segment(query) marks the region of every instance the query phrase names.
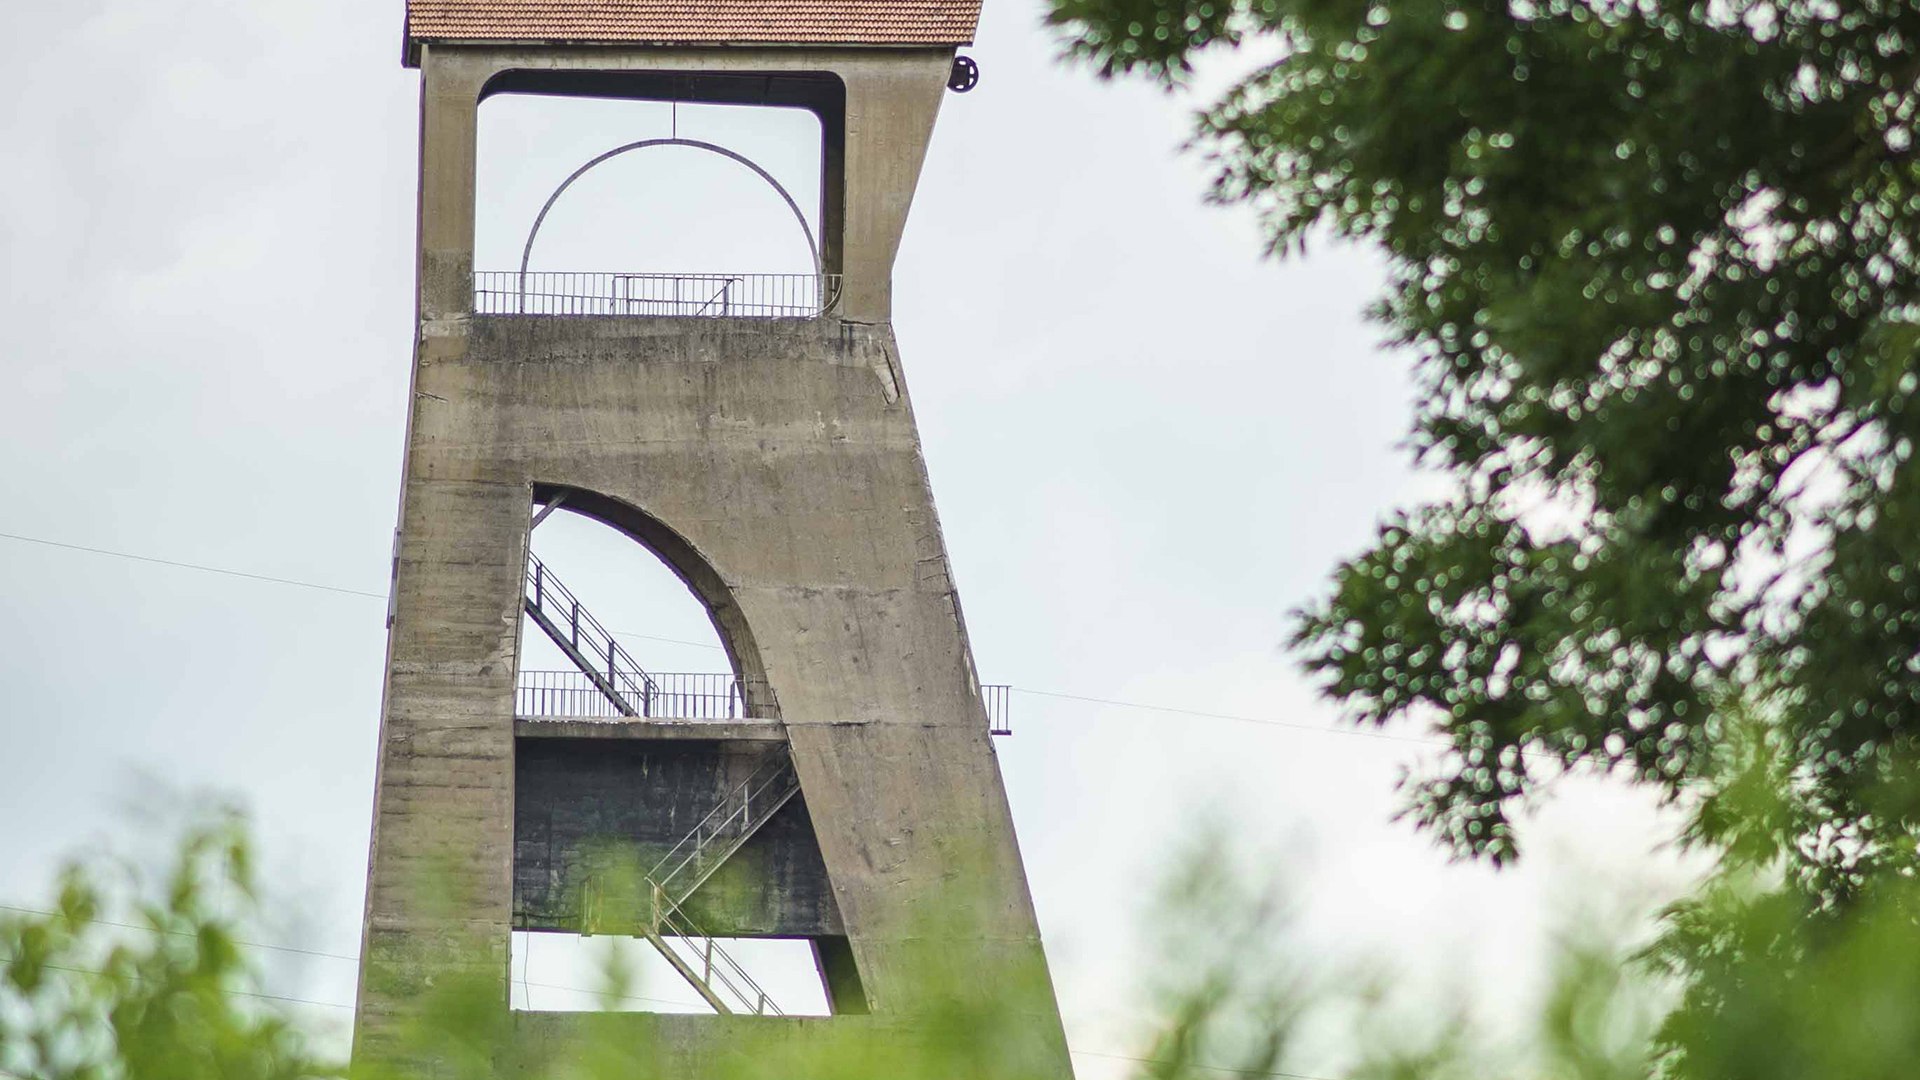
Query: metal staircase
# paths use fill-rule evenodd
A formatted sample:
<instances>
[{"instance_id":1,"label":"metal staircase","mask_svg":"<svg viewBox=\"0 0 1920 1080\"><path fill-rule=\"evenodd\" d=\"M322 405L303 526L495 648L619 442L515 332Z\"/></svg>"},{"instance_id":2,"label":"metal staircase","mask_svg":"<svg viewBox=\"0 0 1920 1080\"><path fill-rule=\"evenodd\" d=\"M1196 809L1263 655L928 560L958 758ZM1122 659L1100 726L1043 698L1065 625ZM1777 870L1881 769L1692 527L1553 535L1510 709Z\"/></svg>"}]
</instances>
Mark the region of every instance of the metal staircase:
<instances>
[{"instance_id":1,"label":"metal staircase","mask_svg":"<svg viewBox=\"0 0 1920 1080\"><path fill-rule=\"evenodd\" d=\"M785 747L769 755L744 782L737 786L647 873L648 878L676 904L684 902L729 858L799 791L799 781Z\"/></svg>"},{"instance_id":2,"label":"metal staircase","mask_svg":"<svg viewBox=\"0 0 1920 1080\"><path fill-rule=\"evenodd\" d=\"M712 938L699 929L683 911L659 894L655 894L656 905L651 926L643 930L643 935L718 1014L784 1015L762 987Z\"/></svg>"},{"instance_id":3,"label":"metal staircase","mask_svg":"<svg viewBox=\"0 0 1920 1080\"><path fill-rule=\"evenodd\" d=\"M765 824L801 791L801 781L785 748L775 751L729 793L648 871L645 883L654 906L641 933L719 1014L752 1013L757 1017L781 1017L780 1008L739 964L686 913L682 904Z\"/></svg>"},{"instance_id":4,"label":"metal staircase","mask_svg":"<svg viewBox=\"0 0 1920 1080\"><path fill-rule=\"evenodd\" d=\"M659 688L655 680L645 672L604 626L582 607L578 599L537 558L529 552L523 602L526 613L532 619L623 716L650 716Z\"/></svg>"},{"instance_id":5,"label":"metal staircase","mask_svg":"<svg viewBox=\"0 0 1920 1080\"><path fill-rule=\"evenodd\" d=\"M681 905L731 856L799 792L799 781L785 747L769 755L742 783L732 788L715 808L647 872L645 880L653 905L644 936L718 1013L783 1014L751 976L690 918Z\"/></svg>"},{"instance_id":6,"label":"metal staircase","mask_svg":"<svg viewBox=\"0 0 1920 1080\"><path fill-rule=\"evenodd\" d=\"M682 905L712 874L799 792L799 779L784 745L767 756L645 874L650 908L641 933L717 1012L723 1014L784 1015L762 987L689 916ZM524 610L623 716L649 716L661 688L538 558L529 554L524 597Z\"/></svg>"}]
</instances>

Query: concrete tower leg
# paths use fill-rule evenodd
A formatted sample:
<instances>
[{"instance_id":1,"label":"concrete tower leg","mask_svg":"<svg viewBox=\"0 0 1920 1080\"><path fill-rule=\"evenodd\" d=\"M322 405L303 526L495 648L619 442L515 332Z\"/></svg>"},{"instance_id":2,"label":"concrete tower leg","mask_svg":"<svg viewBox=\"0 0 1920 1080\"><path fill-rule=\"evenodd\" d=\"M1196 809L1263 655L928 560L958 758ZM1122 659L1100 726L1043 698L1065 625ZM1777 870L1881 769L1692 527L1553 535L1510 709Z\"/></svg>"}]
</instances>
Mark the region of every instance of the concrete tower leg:
<instances>
[{"instance_id":1,"label":"concrete tower leg","mask_svg":"<svg viewBox=\"0 0 1920 1080\"><path fill-rule=\"evenodd\" d=\"M793 1045L892 1037L948 993L1027 1003L1019 1023L990 1037L1016 1049L1025 1076L1070 1076L1066 1049L889 319L891 268L951 50L498 51L428 48L424 57L421 312L396 564L356 1052L378 1058L393 1053L417 1002L450 973L498 986L501 1076L587 1026L617 1022L654 1042L672 1075L711 1076L730 1051L773 1030ZM515 669L530 509L537 491L568 490L568 508L595 515L654 547L708 603L739 673L769 685L844 931L845 949L821 963L832 982L854 969L870 1014L813 1019L508 1013L507 949L514 923ZM844 88L844 128L830 135L829 199L842 226L826 245L847 277L839 309L814 319L474 316L471 289L475 109L485 87L503 72L603 71L832 71ZM928 982L930 956L960 964L966 985Z\"/></svg>"}]
</instances>

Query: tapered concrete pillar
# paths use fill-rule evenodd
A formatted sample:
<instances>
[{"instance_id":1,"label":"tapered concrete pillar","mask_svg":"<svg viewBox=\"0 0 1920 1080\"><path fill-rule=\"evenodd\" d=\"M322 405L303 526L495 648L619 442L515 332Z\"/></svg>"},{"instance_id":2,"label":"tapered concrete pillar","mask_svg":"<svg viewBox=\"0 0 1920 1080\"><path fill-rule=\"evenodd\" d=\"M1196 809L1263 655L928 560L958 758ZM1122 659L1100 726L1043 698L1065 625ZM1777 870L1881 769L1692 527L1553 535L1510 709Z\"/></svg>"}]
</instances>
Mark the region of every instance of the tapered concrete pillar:
<instances>
[{"instance_id":1,"label":"tapered concrete pillar","mask_svg":"<svg viewBox=\"0 0 1920 1080\"><path fill-rule=\"evenodd\" d=\"M484 17L440 0L411 0L407 56L423 71L418 329L398 540L355 1053L379 1059L405 1055L404 1026L435 987L458 974L495 987L506 1044L498 1075L583 1029L580 1017L509 1011L506 955L514 929L666 934L656 909L609 898L582 868L596 838L666 849L689 816L717 819L762 776L780 774L778 807L736 814L742 835L708 840L696 887L675 910L734 935L811 938L836 1016L799 1020L768 1015L593 1017L654 1045L676 1075L705 1076L737 1046L895 1038L947 995L1021 1002L1016 1020L996 1033L1029 1076L1070 1076L1066 1050L890 321L892 266L956 47L970 38L977 9L962 0L902 9L800 0L776 28L751 23L764 4L711 0L697 25L658 23L641 3L495 0ZM491 92L657 97L668 86L675 98L811 108L823 121L821 275L806 310L648 311L627 294L579 297L575 315L475 309L473 250L477 108ZM744 714L721 721L655 715L607 692L620 717L590 726L516 709L515 675L530 578L529 515L547 503L603 520L666 560L707 606L726 645Z\"/></svg>"}]
</instances>

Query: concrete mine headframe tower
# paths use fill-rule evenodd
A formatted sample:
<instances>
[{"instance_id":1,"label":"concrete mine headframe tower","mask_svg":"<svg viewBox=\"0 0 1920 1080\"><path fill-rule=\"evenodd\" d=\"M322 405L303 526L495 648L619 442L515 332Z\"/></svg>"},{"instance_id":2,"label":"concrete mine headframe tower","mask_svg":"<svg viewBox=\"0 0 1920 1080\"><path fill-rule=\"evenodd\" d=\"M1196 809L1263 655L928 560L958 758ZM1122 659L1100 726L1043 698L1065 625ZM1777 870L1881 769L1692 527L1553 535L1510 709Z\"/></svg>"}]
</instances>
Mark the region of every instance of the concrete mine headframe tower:
<instances>
[{"instance_id":1,"label":"concrete mine headframe tower","mask_svg":"<svg viewBox=\"0 0 1920 1080\"><path fill-rule=\"evenodd\" d=\"M1019 1024L979 1035L1013 1047L1024 1077L1070 1076L1064 1042L890 322L892 266L939 104L976 24L979 0L409 0L405 58L423 73L416 354L394 579L355 1053L435 1074L398 1035L425 992L451 975L495 981L506 1046L495 1055L500 1077L582 1025L631 1025L636 1043L657 1047L669 1076L709 1076L744 1042L894 1039L929 998L927 955L957 962L968 994L1028 997ZM498 93L803 107L822 124L816 273L787 275L561 274L474 267L477 117L483 98ZM733 669L700 685L644 671L530 549L530 531L555 510L591 516L652 549L707 607ZM712 1007L713 1015L568 1014L510 1010L509 941L514 930L645 936ZM791 1019L725 951L726 940L756 936L810 940L833 1016ZM517 674L523 617L576 664L571 683L530 685ZM634 852L623 885L607 850Z\"/></svg>"}]
</instances>

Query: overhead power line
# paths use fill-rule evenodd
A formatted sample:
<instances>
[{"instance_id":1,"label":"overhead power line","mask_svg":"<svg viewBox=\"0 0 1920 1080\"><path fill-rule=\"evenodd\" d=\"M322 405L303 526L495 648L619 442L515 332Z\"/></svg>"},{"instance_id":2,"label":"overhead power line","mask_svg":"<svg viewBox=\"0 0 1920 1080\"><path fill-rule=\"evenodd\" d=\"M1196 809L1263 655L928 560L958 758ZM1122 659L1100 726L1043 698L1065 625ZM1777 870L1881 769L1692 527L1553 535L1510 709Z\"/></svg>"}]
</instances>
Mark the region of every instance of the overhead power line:
<instances>
[{"instance_id":1,"label":"overhead power line","mask_svg":"<svg viewBox=\"0 0 1920 1080\"><path fill-rule=\"evenodd\" d=\"M1447 746L1444 740L1395 734L1355 727L1330 727L1275 718L1223 713L1014 686L1012 692L1032 696L1083 702L1107 706L1291 729L1326 735L1340 735L1434 747ZM0 539L244 579L362 597L385 600L386 594L196 563L174 560L0 531ZM717 650L722 648L713 643L619 631L621 636Z\"/></svg>"},{"instance_id":2,"label":"overhead power line","mask_svg":"<svg viewBox=\"0 0 1920 1080\"><path fill-rule=\"evenodd\" d=\"M358 955L266 943L240 940L233 943L242 947L283 952L314 957L358 962ZM95 924L174 936L195 937L193 933L186 931L171 931L148 925L95 918L86 921ZM44 917L57 917L59 913L42 909L0 903L0 911Z\"/></svg>"},{"instance_id":3,"label":"overhead power line","mask_svg":"<svg viewBox=\"0 0 1920 1080\"><path fill-rule=\"evenodd\" d=\"M254 999L285 1003L350 1010L355 1007L351 1004L233 989L228 989L221 992ZM37 965L42 968L76 974L103 975L108 973L98 969L82 968L48 963ZM11 959L0 957L0 966L8 966L15 962Z\"/></svg>"},{"instance_id":4,"label":"overhead power line","mask_svg":"<svg viewBox=\"0 0 1920 1080\"><path fill-rule=\"evenodd\" d=\"M1416 736L1400 735L1361 728L1336 728L1297 721L1188 709L1014 686L1012 692L1026 695L1091 703L1133 709L1286 728L1322 734L1361 736L1381 740L1439 747L1450 745L1444 741Z\"/></svg>"},{"instance_id":5,"label":"overhead power line","mask_svg":"<svg viewBox=\"0 0 1920 1080\"><path fill-rule=\"evenodd\" d=\"M1278 727L1322 734L1348 735L1429 746L1446 745L1438 740L1351 728L1331 728L1295 721L1191 709L1015 686L1012 691L1025 695L1163 713ZM296 579L151 556L1 531L0 539L150 564L332 593L384 600L387 594ZM1330 1080L1308 1074L1256 1070L1185 1061L1189 1067L1228 1074L1292 1080ZM267 943L239 941L240 946L358 963L358 955ZM241 996L283 1003L351 1010L353 1004L235 990ZM1072 1055L1149 1064L1177 1064L1163 1059L1069 1048ZM722 647L710 643L621 631L622 636L718 650ZM584 994L597 993L585 988L529 981L523 976L520 985ZM698 1003L633 995L617 995L622 1000L671 1005L692 1005ZM53 913L38 909L0 904L0 910L45 916ZM106 925L152 932L170 932L130 923L96 920ZM100 973L48 964L56 970L90 974Z\"/></svg>"},{"instance_id":6,"label":"overhead power line","mask_svg":"<svg viewBox=\"0 0 1920 1080\"><path fill-rule=\"evenodd\" d=\"M1160 1059L1093 1051L1076 1050L1069 1047L1069 1055L1087 1056L1149 1064L1184 1064L1192 1068L1251 1077L1269 1077L1278 1080L1332 1080L1330 1078L1280 1071L1264 1071L1191 1062L1178 1063ZM356 1006L348 1003L233 989L227 989L223 993L264 1001L352 1011ZM698 1003L616 994L616 1000L675 1005L690 1005ZM76 974L103 975L101 970L53 964L42 964L44 969ZM521 985L585 993L598 993L580 988L541 983L523 983ZM16 1074L0 1072L0 1080L26 1080ZM0 966L6 966L14 962L0 957Z\"/></svg>"},{"instance_id":7,"label":"overhead power line","mask_svg":"<svg viewBox=\"0 0 1920 1080\"><path fill-rule=\"evenodd\" d=\"M386 594L275 576L137 554L0 531L0 538L18 542L93 554L226 576L329 592L385 600Z\"/></svg>"},{"instance_id":8,"label":"overhead power line","mask_svg":"<svg viewBox=\"0 0 1920 1080\"><path fill-rule=\"evenodd\" d=\"M233 944L243 947L358 963L358 953L344 953L255 941L237 940ZM196 937L192 932L167 930L158 927L95 917L85 921L95 924L171 936ZM702 1002L623 994L617 995L620 1000L679 1006L698 1006ZM524 968L521 978L515 980L519 985L587 994L600 993L586 988L526 980ZM54 918L58 912L18 905L0 904L0 911ZM304 999L280 999L308 1004L349 1008L353 1006L333 1002L308 1001Z\"/></svg>"},{"instance_id":9,"label":"overhead power line","mask_svg":"<svg viewBox=\"0 0 1920 1080\"><path fill-rule=\"evenodd\" d=\"M1267 1071L1183 1061L1187 1066L1208 1071L1281 1080L1333 1080L1326 1077L1280 1071ZM356 1007L349 1003L234 989L225 992L252 999L352 1011ZM358 956L272 944L237 941L240 946L356 961ZM1177 1064L1167 1060L1108 1052L1074 1049L1070 1047L1069 1054L1149 1064ZM600 996L603 992L580 987L526 980L524 975L515 981L521 986ZM697 1006L700 1002L617 993L615 1000L677 1006ZM94 918L91 922L154 933L194 935L141 925ZM102 970L44 963L46 969L76 974L103 975ZM14 905L0 905L0 910L49 916L55 913ZM12 964L12 959L0 958L0 967ZM0 1080L12 1075L0 1071Z\"/></svg>"},{"instance_id":10,"label":"overhead power line","mask_svg":"<svg viewBox=\"0 0 1920 1080\"><path fill-rule=\"evenodd\" d=\"M717 651L725 651L723 646L709 642L704 642L645 634L622 630L613 630L612 633L624 638L633 638L695 647Z\"/></svg>"}]
</instances>

